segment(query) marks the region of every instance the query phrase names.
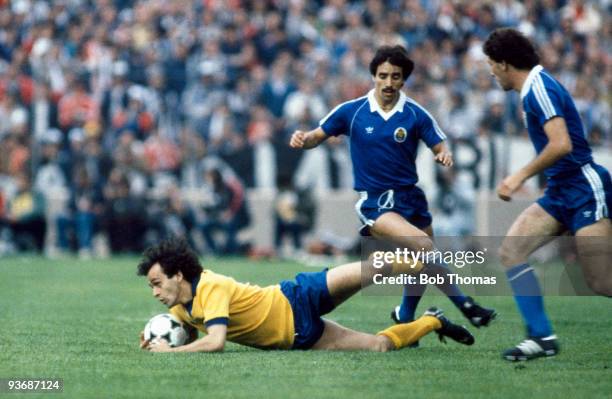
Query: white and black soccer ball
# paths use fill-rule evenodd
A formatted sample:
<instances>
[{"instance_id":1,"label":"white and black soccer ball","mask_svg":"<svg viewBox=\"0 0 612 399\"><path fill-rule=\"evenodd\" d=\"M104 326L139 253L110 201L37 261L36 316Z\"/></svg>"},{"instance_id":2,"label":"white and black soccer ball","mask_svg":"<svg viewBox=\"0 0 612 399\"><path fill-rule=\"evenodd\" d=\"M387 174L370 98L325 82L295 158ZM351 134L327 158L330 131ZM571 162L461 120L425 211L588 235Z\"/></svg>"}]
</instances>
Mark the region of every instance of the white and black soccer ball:
<instances>
[{"instance_id":1,"label":"white and black soccer ball","mask_svg":"<svg viewBox=\"0 0 612 399\"><path fill-rule=\"evenodd\" d=\"M175 347L183 345L187 340L188 336L187 332L180 321L172 315L167 313L165 314L160 314L155 316L149 320L144 329L144 339L151 341L157 339L162 339L168 342L171 347Z\"/></svg>"}]
</instances>

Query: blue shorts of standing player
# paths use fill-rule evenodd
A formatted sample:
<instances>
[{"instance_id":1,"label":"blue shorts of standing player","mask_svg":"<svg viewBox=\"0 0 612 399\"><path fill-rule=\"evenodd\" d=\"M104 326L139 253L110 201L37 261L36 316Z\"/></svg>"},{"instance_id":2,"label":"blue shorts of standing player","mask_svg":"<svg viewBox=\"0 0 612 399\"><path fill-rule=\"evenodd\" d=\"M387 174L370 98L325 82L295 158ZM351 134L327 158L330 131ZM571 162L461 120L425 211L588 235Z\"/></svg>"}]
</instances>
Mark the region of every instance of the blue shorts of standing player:
<instances>
[{"instance_id":1,"label":"blue shorts of standing player","mask_svg":"<svg viewBox=\"0 0 612 399\"><path fill-rule=\"evenodd\" d=\"M432 217L428 209L428 206L424 192L418 187L413 185L405 187L395 190L391 189L383 192L373 192L359 191L360 198L355 205L355 208L360 220L363 224L360 230L362 236L370 236L370 228L381 215L387 212L394 212L399 214L412 224L420 229L424 229L432 225Z\"/></svg>"},{"instance_id":2,"label":"blue shorts of standing player","mask_svg":"<svg viewBox=\"0 0 612 399\"><path fill-rule=\"evenodd\" d=\"M550 178L544 196L536 201L543 209L574 234L583 227L591 225L603 218L609 218L609 211L612 207L612 181L609 172L603 167L593 162L589 162L579 169Z\"/></svg>"}]
</instances>

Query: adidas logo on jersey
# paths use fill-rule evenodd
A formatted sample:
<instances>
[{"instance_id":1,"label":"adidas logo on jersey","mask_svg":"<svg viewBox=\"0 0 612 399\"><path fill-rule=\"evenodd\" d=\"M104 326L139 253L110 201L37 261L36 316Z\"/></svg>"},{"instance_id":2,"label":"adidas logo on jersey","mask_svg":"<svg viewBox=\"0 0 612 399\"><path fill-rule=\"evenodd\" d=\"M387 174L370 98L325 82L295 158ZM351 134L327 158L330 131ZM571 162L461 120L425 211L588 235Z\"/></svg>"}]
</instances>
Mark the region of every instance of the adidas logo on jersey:
<instances>
[{"instance_id":1,"label":"adidas logo on jersey","mask_svg":"<svg viewBox=\"0 0 612 399\"><path fill-rule=\"evenodd\" d=\"M369 126L365 128L366 133L368 134L372 134L374 130L375 129L371 126Z\"/></svg>"}]
</instances>

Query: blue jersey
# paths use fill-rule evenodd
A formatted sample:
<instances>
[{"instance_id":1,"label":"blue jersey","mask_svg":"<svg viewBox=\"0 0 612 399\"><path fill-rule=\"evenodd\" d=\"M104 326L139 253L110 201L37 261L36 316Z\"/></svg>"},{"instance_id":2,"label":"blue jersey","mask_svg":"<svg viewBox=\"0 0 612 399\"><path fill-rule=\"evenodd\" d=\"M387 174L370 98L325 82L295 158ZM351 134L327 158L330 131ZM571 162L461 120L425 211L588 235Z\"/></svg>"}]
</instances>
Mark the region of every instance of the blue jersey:
<instances>
[{"instance_id":1,"label":"blue jersey","mask_svg":"<svg viewBox=\"0 0 612 399\"><path fill-rule=\"evenodd\" d=\"M346 135L350 137L350 147L353 169L355 190L359 191L382 192L386 190L412 186L418 182L416 167L416 158L419 141L423 140L428 147L432 147L447 138L434 119L424 108L401 92L397 103L391 111L385 113L379 106L372 90L366 96L340 104L321 120L320 126L328 136Z\"/></svg>"},{"instance_id":2,"label":"blue jersey","mask_svg":"<svg viewBox=\"0 0 612 399\"><path fill-rule=\"evenodd\" d=\"M560 117L564 118L573 148L571 152L556 162L543 172L547 177L551 177L580 169L582 165L592 162L591 150L585 136L581 119L572 98L566 89L557 81L544 71L543 67L538 65L531 70L522 88L521 93L525 122L529 136L538 154L544 149L548 142L548 138L545 133L543 127L546 122L555 117Z\"/></svg>"}]
</instances>

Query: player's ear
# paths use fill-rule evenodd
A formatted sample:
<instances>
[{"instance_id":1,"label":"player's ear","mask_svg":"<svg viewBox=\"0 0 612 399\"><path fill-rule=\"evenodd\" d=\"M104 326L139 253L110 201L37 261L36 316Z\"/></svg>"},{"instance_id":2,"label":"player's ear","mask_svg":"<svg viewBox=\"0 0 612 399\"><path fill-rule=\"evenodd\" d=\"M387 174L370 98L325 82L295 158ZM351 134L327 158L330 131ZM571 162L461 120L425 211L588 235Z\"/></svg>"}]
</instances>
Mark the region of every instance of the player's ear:
<instances>
[{"instance_id":1,"label":"player's ear","mask_svg":"<svg viewBox=\"0 0 612 399\"><path fill-rule=\"evenodd\" d=\"M178 280L179 282L183 280L184 278L184 276L182 272L180 271L179 270L176 274L177 278L177 282Z\"/></svg>"}]
</instances>

